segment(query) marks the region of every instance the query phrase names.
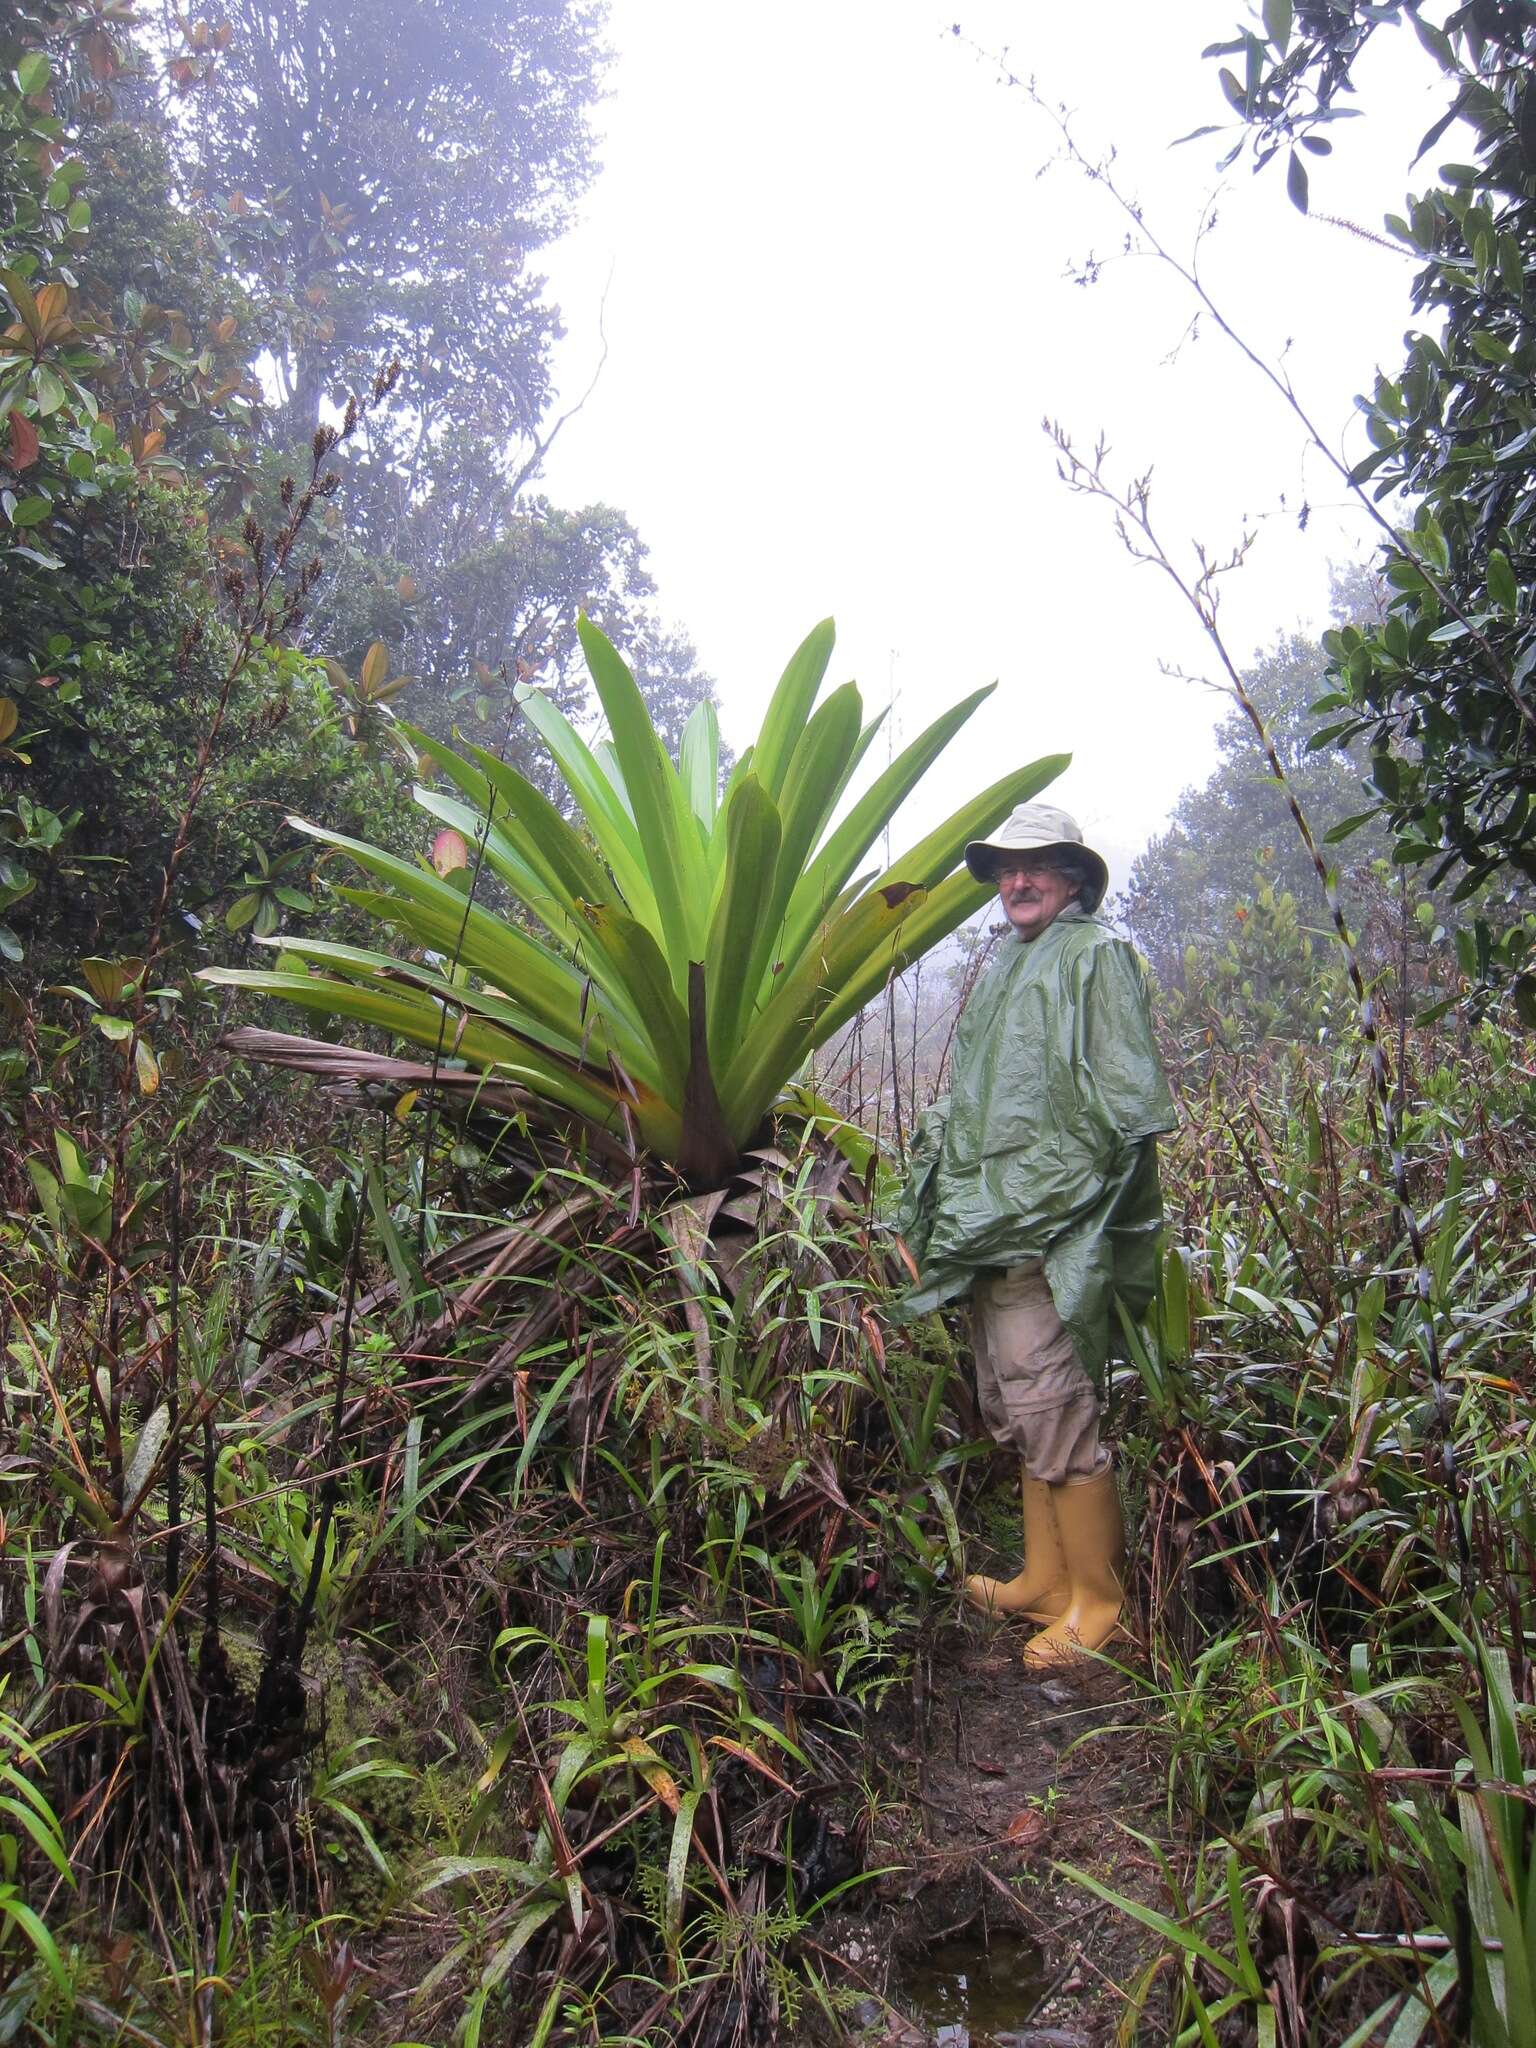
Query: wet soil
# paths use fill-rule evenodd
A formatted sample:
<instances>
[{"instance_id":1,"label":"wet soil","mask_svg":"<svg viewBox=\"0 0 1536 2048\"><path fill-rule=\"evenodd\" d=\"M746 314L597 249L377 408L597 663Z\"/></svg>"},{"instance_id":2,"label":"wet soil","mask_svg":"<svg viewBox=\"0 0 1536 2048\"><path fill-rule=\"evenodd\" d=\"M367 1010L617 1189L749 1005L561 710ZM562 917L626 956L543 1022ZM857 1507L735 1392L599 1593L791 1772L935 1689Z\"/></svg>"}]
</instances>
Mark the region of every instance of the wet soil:
<instances>
[{"instance_id":1,"label":"wet soil","mask_svg":"<svg viewBox=\"0 0 1536 2048\"><path fill-rule=\"evenodd\" d=\"M1101 2048L1119 2039L1133 1991L1156 1951L1155 1937L1056 1869L1070 1863L1131 1898L1167 1908L1156 1858L1128 1829L1159 1839L1166 1834L1165 1781L1156 1757L1156 1728L1130 1675L1097 1662L1042 1681L1019 1661L1029 1624L987 1625L980 1620L941 1627L921 1646L910 1691L887 1703L874 1734L885 1787L873 1825L866 1867L892 1866L872 1887L881 1905L878 1917L826 1932L825 1946L846 1968L847 2012L858 2039L887 2048ZM1155 2000L1136 2039L1160 2039Z\"/></svg>"}]
</instances>

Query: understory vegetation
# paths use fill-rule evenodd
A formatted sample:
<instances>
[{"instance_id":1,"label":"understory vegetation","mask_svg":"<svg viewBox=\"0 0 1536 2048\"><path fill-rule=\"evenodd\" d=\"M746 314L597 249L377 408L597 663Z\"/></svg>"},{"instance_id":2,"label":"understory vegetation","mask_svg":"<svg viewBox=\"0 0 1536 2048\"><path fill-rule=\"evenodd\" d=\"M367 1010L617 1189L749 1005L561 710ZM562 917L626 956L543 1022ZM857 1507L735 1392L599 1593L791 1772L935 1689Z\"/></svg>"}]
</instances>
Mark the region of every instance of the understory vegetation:
<instances>
[{"instance_id":1,"label":"understory vegetation","mask_svg":"<svg viewBox=\"0 0 1536 2048\"><path fill-rule=\"evenodd\" d=\"M528 1154L527 1136L488 1111L422 1147L421 1109L342 1099L330 1111L227 1067L173 1114L98 1125L34 1113L6 1187L4 2023L14 2038L77 2041L764 2039L787 2027L846 2031L853 1998L815 1939L827 1903L852 1910L894 1856L881 1703L918 1683L924 1644L957 1621L956 1588L993 1479L966 1388L964 1331L890 1323L903 1269L876 1212L877 1181L805 1121L743 1156L705 1235L683 1228L669 1177ZM1239 977L1205 1006L1183 995L1164 1040L1186 1120L1166 1159L1171 1229L1159 1308L1127 1341L1112 1400L1128 1495L1138 1510L1126 1716L1150 1729L1167 1777L1162 1810L1125 1817L1168 1860L1160 1955L1129 1993L1153 2038L1522 2041L1531 1875L1523 1638L1534 1560L1527 1352L1532 1328L1531 1048L1497 1021L1398 1029L1397 967L1373 983L1399 1049L1405 1148L1424 1238L1423 1280L1386 1204L1341 981L1315 968L1305 1015L1280 1032L1246 961L1281 976L1310 942L1291 916L1234 923ZM1413 1006L1434 993L1428 933L1398 904ZM1427 1371L1421 1284L1442 1327L1443 1426ZM222 1137L261 1116L261 1150ZM1113 1896L1111 1862L1079 1879Z\"/></svg>"},{"instance_id":2,"label":"understory vegetation","mask_svg":"<svg viewBox=\"0 0 1536 2048\"><path fill-rule=\"evenodd\" d=\"M1196 1816L1188 1861L1176 1874L1155 1977L1174 1983L1171 2025L1193 2040L1523 2042L1531 2037L1529 1667L1524 1648L1532 1579L1530 1340L1533 1309L1529 1128L1536 1078L1526 1037L1494 1023L1414 1030L1385 969L1372 988L1394 1026L1408 1175L1424 1243L1421 1262L1382 1195L1379 1143L1355 1054L1335 1040L1327 995L1315 991L1307 1038L1244 1037L1245 992L1186 1025L1177 1082L1187 1119L1171 1151L1172 1229L1160 1304L1145 1331L1129 1332L1124 1436L1145 1490L1139 1562L1148 1664L1136 1678L1166 1744L1167 1804L1154 1832L1177 1840L1183 1816ZM1439 1327L1439 1391L1425 1339L1430 1315Z\"/></svg>"},{"instance_id":3,"label":"understory vegetation","mask_svg":"<svg viewBox=\"0 0 1536 2048\"><path fill-rule=\"evenodd\" d=\"M911 2040L826 1935L856 1921L889 1947L918 1848L908 1751L930 1670L979 1635L958 1594L1015 1486L980 1430L964 1313L902 1321L910 1261L888 1223L913 1113L942 1088L953 1016L989 945L963 848L1058 774L1063 758L993 764L973 801L895 859L871 849L986 692L959 701L845 801L878 729L851 684L828 692L829 623L792 655L754 745L732 760L691 645L658 618L638 535L611 507L568 512L531 493L555 432L547 353L557 317L525 270L591 175L586 113L601 86L600 11L590 5L357 10L313 0L314 63L291 63L295 14L237 2L225 22L136 23L132 6L24 0L0 27L0 1501L0 2042L160 2048ZM1527 1630L1535 1597L1536 1059L1527 958L1528 708L1529 512L1511 484L1462 563L1462 515L1424 513L1319 646L1292 634L1233 682L1220 768L1138 865L1123 915L1155 966L1157 1026L1182 1118L1163 1155L1169 1225L1152 1313L1124 1329L1109 1402L1132 1531L1128 1640L1113 1651L1114 1712L1157 1760L1163 1797L1060 1876L1145 1934L1120 2038L1230 2048L1536 2048L1536 1757ZM1226 96L1271 155L1288 121L1315 145L1356 40L1403 9L1314 10L1292 62L1290 7L1269 4ZM1523 42L1502 6L1426 45L1452 69L1513 209L1509 149L1527 146ZM1513 350L1521 219L1485 231L1462 178L1404 227L1427 252L1457 222L1474 240L1457 289L1504 297ZM1361 779L1373 822L1319 892L1317 832L1344 837ZM1162 568L1143 487L1116 500L1123 532ZM1383 459L1413 452L1391 435L1417 385L1373 401ZM1058 436L1068 481L1101 498L1111 487ZM1157 1870L1156 1903L1123 1883L1122 1850ZM323 167L283 154L303 132L330 137ZM439 66L463 95L428 115ZM1495 813L1510 868L1483 857Z\"/></svg>"},{"instance_id":4,"label":"understory vegetation","mask_svg":"<svg viewBox=\"0 0 1536 2048\"><path fill-rule=\"evenodd\" d=\"M161 2039L512 2039L530 2035L711 2037L793 2014L806 1991L790 1947L814 1908L863 1869L863 1821L878 1795L867 1717L904 1670L921 1606L949 1573L967 1457L945 1420L946 1365L879 1341L890 1265L843 1155L812 1143L743 1162L730 1264L659 1248L656 1188L558 1168L489 1219L416 1199L422 1158L386 1113L339 1129L323 1149L206 1158L177 1133L171 1184L150 1196L170 1240L121 1239L119 1287L107 1289L97 1249L110 1196L62 1133L55 1179L33 1158L46 1213L12 1235L9 1280L7 1595L9 1758L8 2025L51 2040L112 2038L121 2023ZM553 1268L540 1284L497 1277L534 1240Z\"/></svg>"}]
</instances>

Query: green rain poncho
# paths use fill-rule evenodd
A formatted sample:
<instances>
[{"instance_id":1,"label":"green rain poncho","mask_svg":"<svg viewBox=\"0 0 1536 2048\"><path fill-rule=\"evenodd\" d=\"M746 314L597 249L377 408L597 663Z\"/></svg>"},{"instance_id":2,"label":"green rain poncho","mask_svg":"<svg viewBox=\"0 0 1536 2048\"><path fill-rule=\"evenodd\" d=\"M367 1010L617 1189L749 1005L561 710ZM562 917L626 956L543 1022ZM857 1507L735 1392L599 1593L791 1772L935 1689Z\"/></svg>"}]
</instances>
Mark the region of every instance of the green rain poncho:
<instances>
[{"instance_id":1,"label":"green rain poncho","mask_svg":"<svg viewBox=\"0 0 1536 2048\"><path fill-rule=\"evenodd\" d=\"M1162 1209L1153 1139L1176 1123L1172 1100L1156 1053L1141 965L1133 948L1092 917L1068 911L1031 942L1007 941L967 1002L956 1037L951 1094L922 1115L913 1142L910 1179L894 1220L919 1266L920 1280L903 1307L908 1318L967 1293L978 1271L1042 1260L1055 1305L1084 1366L1099 1380L1109 1351L1114 1295L1139 1315L1153 1297Z\"/></svg>"}]
</instances>

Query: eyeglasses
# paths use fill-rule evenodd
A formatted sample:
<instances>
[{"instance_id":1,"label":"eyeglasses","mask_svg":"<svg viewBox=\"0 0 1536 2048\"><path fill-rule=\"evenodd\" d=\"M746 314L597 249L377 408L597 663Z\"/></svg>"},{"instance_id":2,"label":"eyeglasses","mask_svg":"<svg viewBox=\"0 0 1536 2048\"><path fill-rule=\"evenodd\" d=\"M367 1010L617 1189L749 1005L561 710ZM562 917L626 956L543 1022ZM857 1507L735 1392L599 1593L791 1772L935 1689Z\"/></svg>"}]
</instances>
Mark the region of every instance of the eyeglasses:
<instances>
[{"instance_id":1,"label":"eyeglasses","mask_svg":"<svg viewBox=\"0 0 1536 2048\"><path fill-rule=\"evenodd\" d=\"M993 878L999 881L1012 876L1033 877L1048 874L1066 875L1060 863L1049 859L1031 859L1009 860L1004 859L994 863L992 869Z\"/></svg>"}]
</instances>

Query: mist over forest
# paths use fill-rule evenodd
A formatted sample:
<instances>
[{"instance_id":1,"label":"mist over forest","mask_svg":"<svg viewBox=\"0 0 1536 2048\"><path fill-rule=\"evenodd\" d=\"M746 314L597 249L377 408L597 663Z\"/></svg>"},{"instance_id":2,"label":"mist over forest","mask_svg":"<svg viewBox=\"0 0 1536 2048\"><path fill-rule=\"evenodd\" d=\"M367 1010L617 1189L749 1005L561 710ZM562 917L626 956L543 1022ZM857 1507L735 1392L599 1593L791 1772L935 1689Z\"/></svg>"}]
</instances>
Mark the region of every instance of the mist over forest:
<instances>
[{"instance_id":1,"label":"mist over forest","mask_svg":"<svg viewBox=\"0 0 1536 2048\"><path fill-rule=\"evenodd\" d=\"M764 14L756 78L699 31L698 64L750 137L773 101L785 156L750 167L699 107L690 178L671 225L688 291L736 300L707 201L743 191L762 252L761 331L681 398L637 341L633 310L562 304L638 136L678 138L635 8L603 0L7 0L0 12L0 2040L50 2048L1536 2048L1536 15L1526 0L1268 0L1157 11L1206 191L1184 221L1093 136L1133 91L1147 13L1119 0L1077 50L1068 97L1038 81L1061 26L1022 11L1007 40L915 8L847 10L796 57L798 21ZM840 95L852 113L925 65L934 85L933 183L951 236L815 124ZM1005 390L954 388L988 279L967 252L984 237L1063 351L1062 390L1029 357ZM1025 391L1043 478L1018 470L1021 529L923 480L995 404L995 468ZM881 360L845 376L833 340L843 313L899 288L933 380L893 416ZM1323 619L1300 590L1252 632L1255 562L1349 534ZM772 291L806 178L850 224L834 291L808 246L792 304ZM985 82L975 121L1020 124L1016 191L945 140L954 78ZM894 494L913 553L882 563L894 615L884 675L844 678L875 640L860 541L885 532ZM1069 264L1070 331L1012 208L1095 236ZM1256 192L1285 218L1246 268L1222 269L1221 213ZM1324 329L1352 366L1343 428L1292 336ZM857 622L798 620L776 643L806 557ZM1402 161L1380 82L1410 78L1430 112ZM1144 446L1081 414L1069 354ZM1381 278L1397 279L1387 359L1366 339ZM687 296L645 348L689 357ZM1358 218L1362 161L1395 195ZM860 433L908 463L899 494Z\"/></svg>"}]
</instances>

